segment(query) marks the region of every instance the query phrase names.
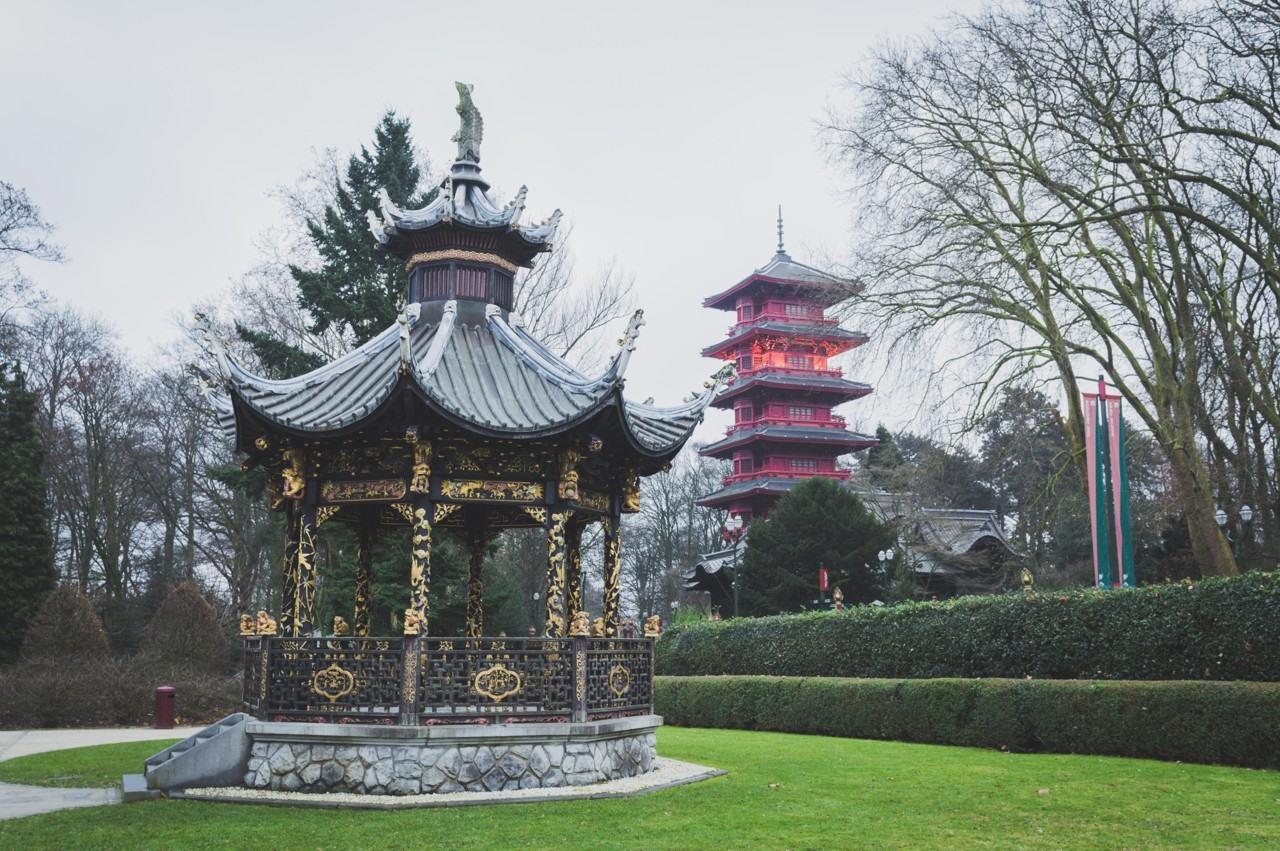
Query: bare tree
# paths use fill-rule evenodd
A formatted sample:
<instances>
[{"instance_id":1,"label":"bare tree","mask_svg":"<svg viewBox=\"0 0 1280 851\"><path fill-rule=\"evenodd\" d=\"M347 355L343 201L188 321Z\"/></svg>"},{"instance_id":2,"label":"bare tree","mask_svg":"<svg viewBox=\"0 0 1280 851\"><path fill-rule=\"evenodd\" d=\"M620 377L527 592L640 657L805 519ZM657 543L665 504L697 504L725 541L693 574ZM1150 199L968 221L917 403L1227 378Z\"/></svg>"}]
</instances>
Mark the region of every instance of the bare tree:
<instances>
[{"instance_id":1,"label":"bare tree","mask_svg":"<svg viewBox=\"0 0 1280 851\"><path fill-rule=\"evenodd\" d=\"M1215 487L1203 450L1207 407L1201 378L1229 333L1247 353L1235 359L1243 395L1263 409L1270 391L1243 325L1205 334L1209 311L1235 316L1245 276L1216 274L1202 250L1207 240L1227 241L1232 259L1261 270L1260 248L1240 238L1236 215L1250 206L1242 196L1227 202L1231 181L1212 175L1254 173L1255 188L1268 184L1277 125L1220 114L1221 126L1250 127L1254 139L1207 147L1189 131L1181 94L1213 77L1202 72L1212 53L1194 38L1194 24L1222 9L1190 13L1181 5L1120 0L1035 0L959 21L954 32L907 48L881 50L866 73L851 83L860 103L851 116L830 122L831 141L860 181L869 249L858 262L868 290L855 307L880 321L900 347L936 346L945 369L967 371L977 412L1005 385L1054 377L1067 386L1069 438L1076 457L1082 458L1083 428L1076 389L1078 369L1103 371L1165 452L1196 557L1205 573L1235 573L1232 553L1214 521ZM1264 210L1254 192L1255 231L1264 232L1275 208L1269 196ZM1256 62L1246 51L1235 51L1236 64ZM1250 19L1250 26L1267 27L1275 21Z\"/></svg>"}]
</instances>

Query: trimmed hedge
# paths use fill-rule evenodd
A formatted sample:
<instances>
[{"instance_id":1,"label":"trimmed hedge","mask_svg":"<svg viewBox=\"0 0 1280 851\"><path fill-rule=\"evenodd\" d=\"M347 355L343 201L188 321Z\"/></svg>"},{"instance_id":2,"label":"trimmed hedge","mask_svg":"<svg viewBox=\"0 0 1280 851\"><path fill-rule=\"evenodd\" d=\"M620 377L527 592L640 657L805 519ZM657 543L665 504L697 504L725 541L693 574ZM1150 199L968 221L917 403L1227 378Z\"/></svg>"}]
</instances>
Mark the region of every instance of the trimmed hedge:
<instances>
[{"instance_id":1,"label":"trimmed hedge","mask_svg":"<svg viewBox=\"0 0 1280 851\"><path fill-rule=\"evenodd\" d=\"M675 625L657 641L656 671L666 675L713 675L717 674L886 678L995 677L1063 679L1280 681L1280 575L1252 573L1243 576L1127 590L1016 593L901 605Z\"/></svg>"},{"instance_id":2,"label":"trimmed hedge","mask_svg":"<svg viewBox=\"0 0 1280 851\"><path fill-rule=\"evenodd\" d=\"M1280 768L1280 683L1177 681L1163 682L939 679L917 680L757 677L659 677L655 679L656 711L673 725L747 729L1004 749L1012 751L1110 755L1267 768Z\"/></svg>"}]
</instances>

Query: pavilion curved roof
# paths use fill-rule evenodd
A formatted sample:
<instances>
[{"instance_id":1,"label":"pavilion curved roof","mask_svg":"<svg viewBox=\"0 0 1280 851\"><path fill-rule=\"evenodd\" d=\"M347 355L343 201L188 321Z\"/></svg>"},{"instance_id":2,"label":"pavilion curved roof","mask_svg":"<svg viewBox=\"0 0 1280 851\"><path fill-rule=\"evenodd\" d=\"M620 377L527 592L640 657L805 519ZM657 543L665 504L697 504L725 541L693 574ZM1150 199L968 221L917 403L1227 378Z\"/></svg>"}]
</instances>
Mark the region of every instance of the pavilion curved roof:
<instances>
[{"instance_id":1,"label":"pavilion curved roof","mask_svg":"<svg viewBox=\"0 0 1280 851\"><path fill-rule=\"evenodd\" d=\"M446 419L468 429L495 436L530 437L561 432L609 408L615 408L621 428L638 451L651 455L673 454L688 439L720 385L719 381L683 404L666 408L627 401L622 395L623 378L640 320L637 314L616 356L600 376L588 377L546 348L522 328L518 318L491 305L465 300L410 305L397 323L356 349L311 372L285 380L272 380L253 374L220 348L216 351L227 396L213 395L213 402L223 428L235 434L239 406L275 426L296 434L323 436L349 432L373 416L403 389L415 394Z\"/></svg>"}]
</instances>

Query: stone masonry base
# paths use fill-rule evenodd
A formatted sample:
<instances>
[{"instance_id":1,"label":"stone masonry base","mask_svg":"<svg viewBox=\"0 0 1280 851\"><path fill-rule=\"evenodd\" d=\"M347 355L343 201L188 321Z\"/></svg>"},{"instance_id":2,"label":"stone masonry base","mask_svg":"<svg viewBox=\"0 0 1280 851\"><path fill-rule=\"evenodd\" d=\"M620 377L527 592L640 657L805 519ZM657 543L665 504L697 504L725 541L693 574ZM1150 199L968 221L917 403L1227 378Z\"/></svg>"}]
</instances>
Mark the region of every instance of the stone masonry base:
<instances>
[{"instance_id":1,"label":"stone masonry base","mask_svg":"<svg viewBox=\"0 0 1280 851\"><path fill-rule=\"evenodd\" d=\"M251 722L246 729L252 743L243 785L251 788L308 792L346 792L399 795L577 786L649 773L655 762L655 730L663 721L657 715L584 723L448 725L429 727L381 727L303 723Z\"/></svg>"}]
</instances>

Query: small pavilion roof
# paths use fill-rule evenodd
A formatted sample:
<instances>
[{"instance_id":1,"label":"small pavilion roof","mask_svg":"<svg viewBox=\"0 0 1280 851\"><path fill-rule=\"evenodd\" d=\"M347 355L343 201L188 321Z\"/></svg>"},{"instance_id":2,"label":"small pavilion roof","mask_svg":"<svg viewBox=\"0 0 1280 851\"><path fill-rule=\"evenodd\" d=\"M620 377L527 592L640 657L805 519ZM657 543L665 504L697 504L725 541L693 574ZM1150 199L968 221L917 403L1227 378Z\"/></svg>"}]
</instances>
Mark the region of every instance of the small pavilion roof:
<instances>
[{"instance_id":1,"label":"small pavilion roof","mask_svg":"<svg viewBox=\"0 0 1280 851\"><path fill-rule=\"evenodd\" d=\"M696 500L696 505L713 507L728 503L744 497L760 495L780 496L787 493L804 480L799 478L762 477L736 482Z\"/></svg>"},{"instance_id":2,"label":"small pavilion roof","mask_svg":"<svg viewBox=\"0 0 1280 851\"><path fill-rule=\"evenodd\" d=\"M664 408L630 402L621 395L623 377L641 320L637 313L610 365L596 378L582 374L527 333L516 316L481 302L461 300L410 305L396 324L353 351L309 373L279 382L255 375L218 348L219 367L228 395L213 399L222 424L234 433L242 409L281 429L300 435L335 435L353 431L403 391L413 393L444 418L467 429L494 436L523 437L543 436L563 431L611 407L617 411L622 428L639 451L652 455L672 454L688 439L727 373L723 372L702 392L678 406Z\"/></svg>"}]
</instances>

